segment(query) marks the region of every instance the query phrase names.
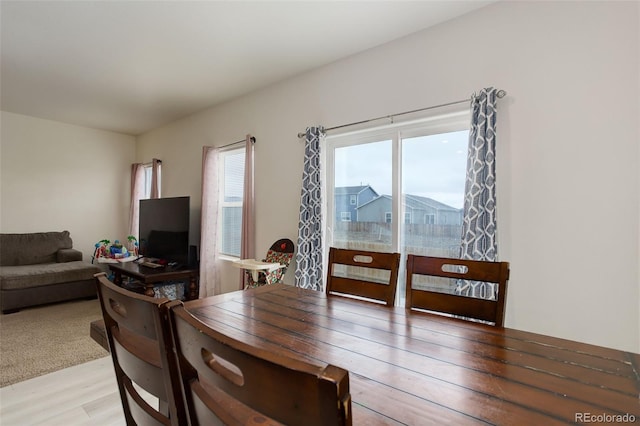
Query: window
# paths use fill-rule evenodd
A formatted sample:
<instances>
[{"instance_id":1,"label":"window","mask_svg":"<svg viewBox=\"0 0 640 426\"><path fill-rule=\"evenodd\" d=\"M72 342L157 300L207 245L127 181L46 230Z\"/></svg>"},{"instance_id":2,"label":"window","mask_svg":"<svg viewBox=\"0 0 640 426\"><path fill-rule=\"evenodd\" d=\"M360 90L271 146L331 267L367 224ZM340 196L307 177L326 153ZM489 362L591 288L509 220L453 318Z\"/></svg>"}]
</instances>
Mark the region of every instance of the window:
<instances>
[{"instance_id":1,"label":"window","mask_svg":"<svg viewBox=\"0 0 640 426\"><path fill-rule=\"evenodd\" d=\"M355 195L351 195L350 198L350 204L352 205L356 205L357 203L357 196Z\"/></svg>"},{"instance_id":2,"label":"window","mask_svg":"<svg viewBox=\"0 0 640 426\"><path fill-rule=\"evenodd\" d=\"M152 162L142 165L143 176L136 176L136 179L143 179L142 186L142 193L138 195L142 200L151 198L151 188L153 184L154 172L154 165L156 165L155 169L157 173L156 180L158 187L158 192L157 197L161 197L162 191L162 162L155 157Z\"/></svg>"},{"instance_id":3,"label":"window","mask_svg":"<svg viewBox=\"0 0 640 426\"><path fill-rule=\"evenodd\" d=\"M347 222L351 221L351 212L341 212L341 221L347 221Z\"/></svg>"},{"instance_id":4,"label":"window","mask_svg":"<svg viewBox=\"0 0 640 426\"><path fill-rule=\"evenodd\" d=\"M219 248L220 254L236 257L240 257L242 226L242 210L244 183L245 147L221 152L220 157L220 169L219 188L220 194L219 235L220 241Z\"/></svg>"},{"instance_id":5,"label":"window","mask_svg":"<svg viewBox=\"0 0 640 426\"><path fill-rule=\"evenodd\" d=\"M158 174L157 179L158 189L158 193L161 194L161 176L162 164L160 160L155 159L151 162L143 165L144 177L144 183L143 190L142 199L151 199L151 193L153 177L154 169L154 162L157 162L157 172Z\"/></svg>"},{"instance_id":6,"label":"window","mask_svg":"<svg viewBox=\"0 0 640 426\"><path fill-rule=\"evenodd\" d=\"M388 252L395 252L448 257L459 257L468 141L469 112L465 111L440 117L433 117L416 124L396 124L385 127L339 135L328 135L325 166L327 203L326 246ZM360 185L367 181L378 196L358 207L358 217L352 222L334 221L338 195L342 188ZM404 304L404 274L400 267L397 303Z\"/></svg>"},{"instance_id":7,"label":"window","mask_svg":"<svg viewBox=\"0 0 640 426\"><path fill-rule=\"evenodd\" d=\"M148 199L151 198L151 189L152 177L153 169L152 164L147 164L149 165L144 165L144 199Z\"/></svg>"},{"instance_id":8,"label":"window","mask_svg":"<svg viewBox=\"0 0 640 426\"><path fill-rule=\"evenodd\" d=\"M435 214L425 214L424 219L424 224L435 224Z\"/></svg>"}]
</instances>

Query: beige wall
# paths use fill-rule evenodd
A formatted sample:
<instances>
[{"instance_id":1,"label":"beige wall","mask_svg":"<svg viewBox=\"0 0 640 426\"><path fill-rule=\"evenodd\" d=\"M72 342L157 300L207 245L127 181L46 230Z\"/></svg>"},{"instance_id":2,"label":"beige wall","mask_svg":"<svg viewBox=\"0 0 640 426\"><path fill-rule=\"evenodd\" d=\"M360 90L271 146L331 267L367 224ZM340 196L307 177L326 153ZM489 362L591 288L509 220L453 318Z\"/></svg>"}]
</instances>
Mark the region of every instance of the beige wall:
<instances>
[{"instance_id":1,"label":"beige wall","mask_svg":"<svg viewBox=\"0 0 640 426\"><path fill-rule=\"evenodd\" d=\"M296 241L303 146L295 135L309 125L332 126L462 99L481 87L494 86L508 91L509 96L499 102L498 135L498 216L501 259L510 261L512 270L506 317L507 326L608 346L640 352L639 240L640 170L638 3L634 2L501 2L447 23L335 63L139 136L136 153L140 161L156 156L164 161L163 193L167 196L191 195L194 204L199 204L201 146L224 144L242 139L247 132L256 136L257 249L262 253L276 238L289 237ZM285 279L293 283L292 270Z\"/></svg>"},{"instance_id":2,"label":"beige wall","mask_svg":"<svg viewBox=\"0 0 640 426\"><path fill-rule=\"evenodd\" d=\"M277 238L288 237L296 242L303 146L295 135L309 125L332 126L462 99L481 87L492 86L507 90L509 95L498 104L498 216L501 260L510 261L512 270L506 317L507 326L608 346L640 352L640 48L639 35L640 5L636 2L501 2L447 23L321 68L147 133L136 140L128 136L2 112L0 124L0 232L26 232L69 229L75 244L88 258L97 239L126 237L129 203L129 163L163 159L163 196L192 196L192 242L197 242L200 200L201 146L219 145L243 139L247 132L256 136L257 249L260 254ZM229 267L224 273L229 290L235 288L238 271ZM285 279L293 283L293 268Z\"/></svg>"},{"instance_id":3,"label":"beige wall","mask_svg":"<svg viewBox=\"0 0 640 426\"><path fill-rule=\"evenodd\" d=\"M135 137L123 135L10 113L2 111L1 115L0 154L0 232L8 233L56 231L69 230L75 247L83 252L85 260L90 260L95 243L101 239L125 239L128 225L130 166L135 158Z\"/></svg>"}]
</instances>

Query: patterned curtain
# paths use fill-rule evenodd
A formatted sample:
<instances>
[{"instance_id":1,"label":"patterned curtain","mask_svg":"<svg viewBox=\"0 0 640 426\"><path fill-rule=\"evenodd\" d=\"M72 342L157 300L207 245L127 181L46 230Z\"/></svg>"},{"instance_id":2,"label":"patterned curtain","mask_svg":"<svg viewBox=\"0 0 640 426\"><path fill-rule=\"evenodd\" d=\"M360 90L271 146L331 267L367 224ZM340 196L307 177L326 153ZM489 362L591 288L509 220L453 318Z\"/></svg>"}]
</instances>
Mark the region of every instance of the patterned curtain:
<instances>
[{"instance_id":1,"label":"patterned curtain","mask_svg":"<svg viewBox=\"0 0 640 426\"><path fill-rule=\"evenodd\" d=\"M465 190L461 253L460 258L473 260L492 261L497 261L496 187L495 162L496 134L496 88L487 88L472 96L471 105L472 112ZM471 281L463 281L458 284L457 292L462 295L492 300L496 300L495 284Z\"/></svg>"},{"instance_id":2,"label":"patterned curtain","mask_svg":"<svg viewBox=\"0 0 640 426\"><path fill-rule=\"evenodd\" d=\"M298 249L296 259L295 286L321 291L323 270L322 259L322 208L321 185L320 142L325 136L323 127L311 127L306 129L304 166L301 199L299 222Z\"/></svg>"}]
</instances>

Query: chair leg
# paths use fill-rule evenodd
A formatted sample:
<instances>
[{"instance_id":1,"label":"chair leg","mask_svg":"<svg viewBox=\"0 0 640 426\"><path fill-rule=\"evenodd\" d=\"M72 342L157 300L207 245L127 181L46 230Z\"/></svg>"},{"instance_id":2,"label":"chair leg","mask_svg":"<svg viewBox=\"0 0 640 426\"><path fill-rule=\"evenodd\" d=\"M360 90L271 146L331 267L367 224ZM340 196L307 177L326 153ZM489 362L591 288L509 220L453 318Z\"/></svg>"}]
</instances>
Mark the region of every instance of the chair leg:
<instances>
[{"instance_id":1,"label":"chair leg","mask_svg":"<svg viewBox=\"0 0 640 426\"><path fill-rule=\"evenodd\" d=\"M169 415L169 406L167 402L165 401L159 400L159 406L158 411L162 414L168 417Z\"/></svg>"}]
</instances>

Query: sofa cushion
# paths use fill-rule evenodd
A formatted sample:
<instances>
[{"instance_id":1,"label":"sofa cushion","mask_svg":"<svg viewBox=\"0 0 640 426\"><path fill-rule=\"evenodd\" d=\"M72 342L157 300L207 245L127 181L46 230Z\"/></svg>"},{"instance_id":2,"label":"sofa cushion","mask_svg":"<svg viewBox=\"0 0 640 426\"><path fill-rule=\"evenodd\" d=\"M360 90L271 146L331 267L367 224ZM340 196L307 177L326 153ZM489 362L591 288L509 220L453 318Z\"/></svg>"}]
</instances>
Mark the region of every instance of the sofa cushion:
<instances>
[{"instance_id":1,"label":"sofa cushion","mask_svg":"<svg viewBox=\"0 0 640 426\"><path fill-rule=\"evenodd\" d=\"M0 234L0 266L7 266L30 265L36 264L56 262L58 249L68 249L72 248L72 240L68 231L61 232L49 232L33 233L11 234Z\"/></svg>"},{"instance_id":2,"label":"sofa cushion","mask_svg":"<svg viewBox=\"0 0 640 426\"><path fill-rule=\"evenodd\" d=\"M75 261L79 261L83 260L83 254L79 250L73 249L60 249L57 253L56 262L61 263Z\"/></svg>"},{"instance_id":3,"label":"sofa cushion","mask_svg":"<svg viewBox=\"0 0 640 426\"><path fill-rule=\"evenodd\" d=\"M49 263L36 265L4 266L0 267L0 288L3 290L16 290L28 288L44 286L61 283L94 279L93 275L102 271L99 267L83 261L75 261L63 263Z\"/></svg>"}]
</instances>

